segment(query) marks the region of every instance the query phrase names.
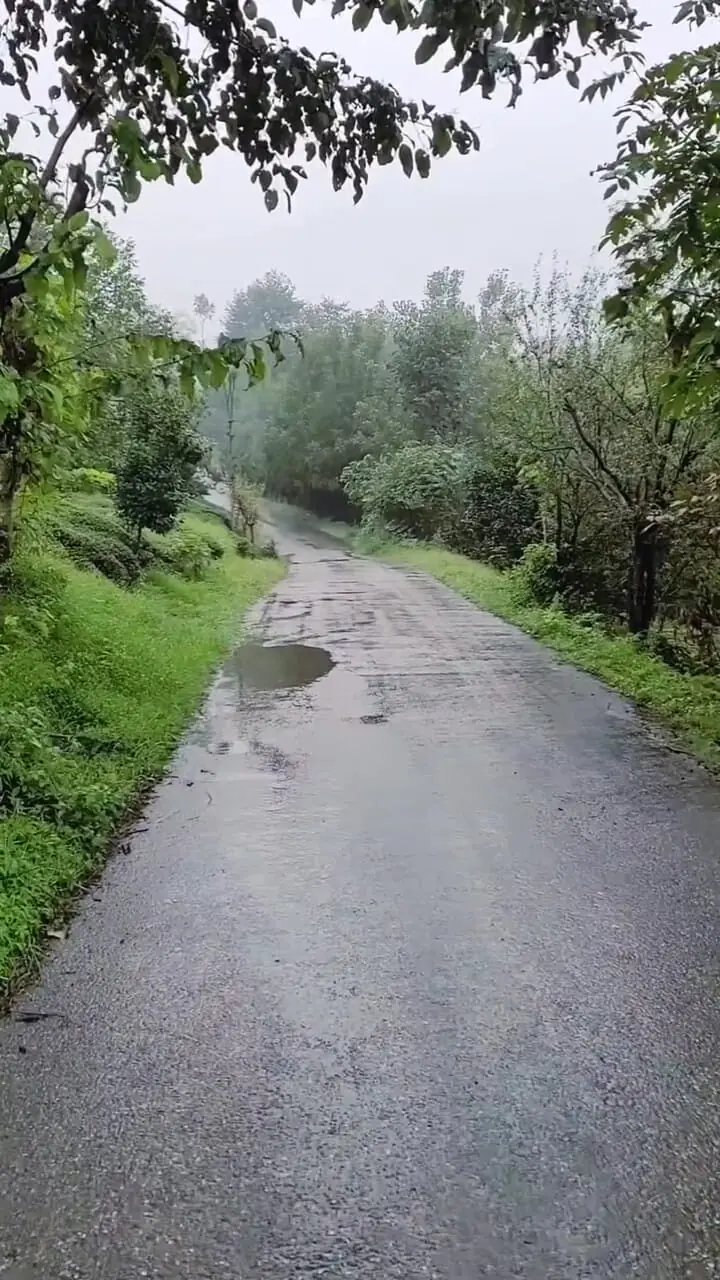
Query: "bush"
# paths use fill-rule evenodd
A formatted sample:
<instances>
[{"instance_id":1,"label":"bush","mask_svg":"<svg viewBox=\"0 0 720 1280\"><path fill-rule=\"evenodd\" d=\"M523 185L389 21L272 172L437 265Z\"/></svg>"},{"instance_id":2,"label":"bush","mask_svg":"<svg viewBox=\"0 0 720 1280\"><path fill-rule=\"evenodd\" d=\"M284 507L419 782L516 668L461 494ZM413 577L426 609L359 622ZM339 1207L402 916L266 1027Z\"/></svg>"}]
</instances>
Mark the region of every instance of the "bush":
<instances>
[{"instance_id":1,"label":"bush","mask_svg":"<svg viewBox=\"0 0 720 1280\"><path fill-rule=\"evenodd\" d=\"M134 549L127 531L116 517L100 509L72 506L68 504L60 508L48 518L47 525L49 533L80 567L95 569L106 577L122 585L134 581L139 575L148 557L147 549Z\"/></svg>"},{"instance_id":2,"label":"bush","mask_svg":"<svg viewBox=\"0 0 720 1280\"><path fill-rule=\"evenodd\" d=\"M206 537L192 530L182 529L168 539L172 568L189 581L202 579L206 574L213 558Z\"/></svg>"},{"instance_id":3,"label":"bush","mask_svg":"<svg viewBox=\"0 0 720 1280\"><path fill-rule=\"evenodd\" d=\"M238 554L243 557L255 559L272 558L277 558L278 554L275 542L271 539L268 539L263 542L258 544L251 542L247 536L239 533L236 537L236 550Z\"/></svg>"},{"instance_id":4,"label":"bush","mask_svg":"<svg viewBox=\"0 0 720 1280\"><path fill-rule=\"evenodd\" d=\"M401 536L429 540L436 537L447 539L452 537L464 505L466 494L466 464L462 452L445 446L411 443L377 460L369 455L345 468L342 474L342 481L349 499L361 508L364 525L371 529L385 528Z\"/></svg>"},{"instance_id":5,"label":"bush","mask_svg":"<svg viewBox=\"0 0 720 1280\"><path fill-rule=\"evenodd\" d=\"M519 561L526 547L537 541L541 533L538 494L535 486L523 478L515 458L501 457L490 464L474 467L469 475L467 501L453 544L454 548L475 559L481 559L500 568L507 568Z\"/></svg>"},{"instance_id":6,"label":"bush","mask_svg":"<svg viewBox=\"0 0 720 1280\"><path fill-rule=\"evenodd\" d=\"M557 550L553 544L545 543L534 543L525 548L519 564L514 572L516 581L530 598L541 605L550 605L557 595L558 581Z\"/></svg>"},{"instance_id":7,"label":"bush","mask_svg":"<svg viewBox=\"0 0 720 1280\"><path fill-rule=\"evenodd\" d=\"M84 468L78 468L66 473L61 486L71 492L91 494L101 494L107 496L114 496L117 484L115 473L88 467Z\"/></svg>"},{"instance_id":8,"label":"bush","mask_svg":"<svg viewBox=\"0 0 720 1280\"><path fill-rule=\"evenodd\" d=\"M225 552L225 547L219 540L208 534L209 535L205 535L205 541L209 551L210 555L213 560L218 560L222 558Z\"/></svg>"}]
</instances>

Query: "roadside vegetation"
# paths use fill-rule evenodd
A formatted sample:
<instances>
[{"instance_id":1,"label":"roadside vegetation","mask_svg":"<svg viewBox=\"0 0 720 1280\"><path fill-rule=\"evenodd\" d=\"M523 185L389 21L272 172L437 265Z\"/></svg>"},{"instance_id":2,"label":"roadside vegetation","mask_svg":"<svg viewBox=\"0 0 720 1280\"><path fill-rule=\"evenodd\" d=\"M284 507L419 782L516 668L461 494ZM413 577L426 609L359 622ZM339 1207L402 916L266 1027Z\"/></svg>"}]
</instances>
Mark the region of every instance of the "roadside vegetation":
<instances>
[{"instance_id":1,"label":"roadside vegetation","mask_svg":"<svg viewBox=\"0 0 720 1280\"><path fill-rule=\"evenodd\" d=\"M31 967L46 934L77 890L89 884L104 859L112 837L139 797L162 773L211 676L240 632L244 610L278 581L284 570L278 560L238 557L232 535L219 520L204 514L186 515L173 533L148 538L139 546L105 498L43 502L31 518L16 554L4 596L0 645L0 1000L14 979Z\"/></svg>"}]
</instances>

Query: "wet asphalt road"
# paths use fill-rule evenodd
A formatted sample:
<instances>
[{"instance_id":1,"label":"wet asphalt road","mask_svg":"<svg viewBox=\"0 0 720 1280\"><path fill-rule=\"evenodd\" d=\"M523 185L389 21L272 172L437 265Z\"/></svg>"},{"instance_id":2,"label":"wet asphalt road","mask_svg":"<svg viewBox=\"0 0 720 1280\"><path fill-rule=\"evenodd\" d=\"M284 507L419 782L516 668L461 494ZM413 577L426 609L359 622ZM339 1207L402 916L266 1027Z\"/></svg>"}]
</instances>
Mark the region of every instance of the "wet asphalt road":
<instances>
[{"instance_id":1,"label":"wet asphalt road","mask_svg":"<svg viewBox=\"0 0 720 1280\"><path fill-rule=\"evenodd\" d=\"M0 1276L12 1280L162 1280L421 1280L707 1277L720 1274L719 945L720 805L716 788L679 756L663 751L621 701L511 629L423 577L350 557L321 537L284 539L295 558L291 574L254 620L258 637L330 651L291 650L283 670L256 650L230 661L169 781L160 789L127 856L118 856L47 965L43 983L19 1005L53 1017L0 1026ZM295 689L256 689L292 678L310 681Z\"/></svg>"}]
</instances>

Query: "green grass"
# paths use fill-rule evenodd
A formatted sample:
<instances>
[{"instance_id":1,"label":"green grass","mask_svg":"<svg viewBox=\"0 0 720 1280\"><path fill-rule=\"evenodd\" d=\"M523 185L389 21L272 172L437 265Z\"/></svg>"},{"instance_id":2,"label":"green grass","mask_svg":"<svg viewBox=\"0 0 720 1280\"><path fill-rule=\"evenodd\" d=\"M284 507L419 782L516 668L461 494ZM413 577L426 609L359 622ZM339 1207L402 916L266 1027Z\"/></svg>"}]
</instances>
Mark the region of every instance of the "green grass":
<instances>
[{"instance_id":1,"label":"green grass","mask_svg":"<svg viewBox=\"0 0 720 1280\"><path fill-rule=\"evenodd\" d=\"M387 544L375 552L387 560L427 572L481 608L515 624L578 667L599 677L608 685L628 697L674 734L686 750L717 772L720 768L720 677L680 674L652 655L626 633L610 634L598 627L587 625L555 608L544 608L524 602L512 577L485 565L437 547L408 544Z\"/></svg>"},{"instance_id":2,"label":"green grass","mask_svg":"<svg viewBox=\"0 0 720 1280\"><path fill-rule=\"evenodd\" d=\"M131 590L72 562L42 531L42 519L34 522L32 545L19 550L9 593L0 604L0 1000L34 965L47 929L101 866L117 829L145 789L161 776L212 675L239 632L244 611L285 573L281 561L243 559L235 554L233 540L220 521L196 513L183 521L184 532L223 546L199 580L188 580L153 567Z\"/></svg>"}]
</instances>

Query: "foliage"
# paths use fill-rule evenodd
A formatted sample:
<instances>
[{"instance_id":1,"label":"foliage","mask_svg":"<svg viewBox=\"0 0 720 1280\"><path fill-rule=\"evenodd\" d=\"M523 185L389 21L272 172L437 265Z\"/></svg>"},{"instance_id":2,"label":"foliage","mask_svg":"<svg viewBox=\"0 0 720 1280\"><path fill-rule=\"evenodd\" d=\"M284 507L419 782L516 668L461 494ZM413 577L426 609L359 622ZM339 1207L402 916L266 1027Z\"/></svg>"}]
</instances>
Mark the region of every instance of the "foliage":
<instances>
[{"instance_id":1,"label":"foliage","mask_svg":"<svg viewBox=\"0 0 720 1280\"><path fill-rule=\"evenodd\" d=\"M194 476L203 457L203 448L196 431L194 410L181 391L171 385L164 386L157 382L149 382L137 387L126 406L130 421L129 443L117 476L116 504L122 517L135 532L138 547L145 528L164 534L173 528L183 506L191 495Z\"/></svg>"},{"instance_id":2,"label":"foliage","mask_svg":"<svg viewBox=\"0 0 720 1280\"><path fill-rule=\"evenodd\" d=\"M419 439L430 440L438 437L450 445L467 435L472 352L476 333L476 314L462 299L463 272L447 269L433 273L428 277L424 299L420 305L408 302L395 304L396 320L393 332L395 347L393 361L413 436Z\"/></svg>"},{"instance_id":3,"label":"foliage","mask_svg":"<svg viewBox=\"0 0 720 1280\"><path fill-rule=\"evenodd\" d=\"M507 567L520 559L525 551L541 534L540 515L540 494L536 485L524 477L516 459L506 454L497 453L471 467L468 477L466 502L458 526L451 539L454 548L499 567Z\"/></svg>"},{"instance_id":4,"label":"foliage","mask_svg":"<svg viewBox=\"0 0 720 1280\"><path fill-rule=\"evenodd\" d=\"M111 472L91 467L77 468L58 477L59 487L75 492L90 494L94 493L112 496L115 492L117 483L117 477Z\"/></svg>"},{"instance_id":5,"label":"foliage","mask_svg":"<svg viewBox=\"0 0 720 1280\"><path fill-rule=\"evenodd\" d=\"M607 198L619 197L607 228L606 242L613 246L622 277L620 289L606 302L609 318L625 321L637 306L650 307L662 322L673 361L667 377L667 401L670 412L679 417L704 408L716 408L720 386L717 361L720 354L720 224L717 213L720 196L720 178L714 160L720 135L720 46L717 42L696 50L676 53L643 75L630 99L617 113L620 138L616 159L602 169ZM679 5L675 20L698 26L720 13L716 0L694 0Z\"/></svg>"},{"instance_id":6,"label":"foliage","mask_svg":"<svg viewBox=\"0 0 720 1280\"><path fill-rule=\"evenodd\" d=\"M400 535L427 539L437 535L441 537L453 529L465 502L467 479L463 456L456 451L440 444L432 445L415 442L404 445L395 452L374 459L370 455L344 468L342 480L349 497L362 511L364 523L371 528L386 528Z\"/></svg>"},{"instance_id":7,"label":"foliage","mask_svg":"<svg viewBox=\"0 0 720 1280\"><path fill-rule=\"evenodd\" d=\"M534 543L527 546L524 550L516 570L515 579L530 600L541 605L550 605L557 598L559 585L558 564L558 554L556 546L551 543Z\"/></svg>"},{"instance_id":8,"label":"foliage","mask_svg":"<svg viewBox=\"0 0 720 1280\"><path fill-rule=\"evenodd\" d=\"M222 324L223 334L228 338L238 338L259 337L272 330L292 331L298 328L303 312L303 305L297 294L291 280L283 274L273 270L251 283L244 289L235 291L226 309Z\"/></svg>"},{"instance_id":9,"label":"foliage","mask_svg":"<svg viewBox=\"0 0 720 1280\"><path fill-rule=\"evenodd\" d=\"M11 978L35 958L44 932L78 886L83 886L99 865L118 822L139 793L161 774L226 646L236 638L239 620L247 607L276 581L283 570L269 562L244 562L229 554L215 561L201 582L154 576L129 593L98 576L80 570L50 551L27 551L22 541L13 565L11 593L3 602L3 620L14 616L17 626L1 628L0 712L0 998L7 993ZM231 547L232 540L218 521L192 516L185 530ZM51 626L39 632L30 613L40 600L51 603Z\"/></svg>"}]
</instances>

